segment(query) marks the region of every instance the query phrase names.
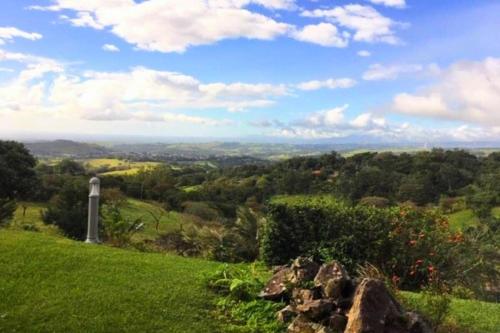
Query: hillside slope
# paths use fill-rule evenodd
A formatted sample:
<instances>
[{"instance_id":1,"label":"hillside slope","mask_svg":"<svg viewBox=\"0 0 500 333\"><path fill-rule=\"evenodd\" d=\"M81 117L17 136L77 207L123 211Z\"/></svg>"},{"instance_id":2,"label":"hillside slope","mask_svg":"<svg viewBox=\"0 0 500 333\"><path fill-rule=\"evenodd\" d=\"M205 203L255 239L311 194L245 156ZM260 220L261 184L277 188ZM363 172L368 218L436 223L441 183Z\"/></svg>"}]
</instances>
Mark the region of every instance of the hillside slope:
<instances>
[{"instance_id":1,"label":"hillside slope","mask_svg":"<svg viewBox=\"0 0 500 333\"><path fill-rule=\"evenodd\" d=\"M172 255L150 254L120 250L101 245L90 245L40 233L0 230L0 319L0 332L170 332L219 332L209 313L213 295L208 294L202 283L204 274L215 269L219 264L213 262L184 258Z\"/></svg>"}]
</instances>

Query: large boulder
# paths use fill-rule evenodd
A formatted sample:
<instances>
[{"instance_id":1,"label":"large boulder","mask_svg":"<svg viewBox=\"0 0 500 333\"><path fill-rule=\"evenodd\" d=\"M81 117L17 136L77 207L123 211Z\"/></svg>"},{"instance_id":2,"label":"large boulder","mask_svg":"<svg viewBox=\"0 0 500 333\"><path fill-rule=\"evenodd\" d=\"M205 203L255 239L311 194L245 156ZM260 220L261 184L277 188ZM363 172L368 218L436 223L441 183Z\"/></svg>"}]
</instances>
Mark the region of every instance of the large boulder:
<instances>
[{"instance_id":1,"label":"large boulder","mask_svg":"<svg viewBox=\"0 0 500 333\"><path fill-rule=\"evenodd\" d=\"M353 300L353 304L348 314L348 322L344 333L408 333L406 326L406 319L402 309L398 302L394 299L385 286L383 282L379 280L364 278L357 288Z\"/></svg>"},{"instance_id":2,"label":"large boulder","mask_svg":"<svg viewBox=\"0 0 500 333\"><path fill-rule=\"evenodd\" d=\"M269 280L264 288L258 296L267 300L279 301L287 297L289 291L287 287L290 282L290 279L292 274L292 270L286 267L282 267L281 269L277 270L270 280Z\"/></svg>"},{"instance_id":3,"label":"large boulder","mask_svg":"<svg viewBox=\"0 0 500 333\"><path fill-rule=\"evenodd\" d=\"M288 326L287 333L332 333L332 331L328 328L323 325L310 321L308 318L302 315L298 315L292 323Z\"/></svg>"},{"instance_id":4,"label":"large boulder","mask_svg":"<svg viewBox=\"0 0 500 333\"><path fill-rule=\"evenodd\" d=\"M296 310L308 318L312 320L318 321L328 316L335 308L333 301L328 299L319 299L315 300L311 300L302 304L296 306Z\"/></svg>"},{"instance_id":5,"label":"large boulder","mask_svg":"<svg viewBox=\"0 0 500 333\"><path fill-rule=\"evenodd\" d=\"M329 298L338 299L343 296L347 296L351 291L351 281L349 276L347 272L344 268L340 263L336 261L332 261L332 262L322 265L314 279L315 286L320 287L325 297Z\"/></svg>"},{"instance_id":6,"label":"large boulder","mask_svg":"<svg viewBox=\"0 0 500 333\"><path fill-rule=\"evenodd\" d=\"M311 259L306 257L297 257L293 262L291 266L292 274L291 283L298 285L304 282L312 281L315 277L319 269L319 265Z\"/></svg>"}]
</instances>

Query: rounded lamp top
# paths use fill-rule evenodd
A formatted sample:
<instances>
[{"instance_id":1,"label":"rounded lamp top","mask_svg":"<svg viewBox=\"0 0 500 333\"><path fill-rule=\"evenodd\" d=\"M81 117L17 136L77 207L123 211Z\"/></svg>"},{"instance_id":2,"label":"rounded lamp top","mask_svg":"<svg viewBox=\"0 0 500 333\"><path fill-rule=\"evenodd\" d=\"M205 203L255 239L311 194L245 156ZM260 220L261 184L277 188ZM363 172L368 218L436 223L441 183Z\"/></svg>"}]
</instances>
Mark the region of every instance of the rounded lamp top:
<instances>
[{"instance_id":1,"label":"rounded lamp top","mask_svg":"<svg viewBox=\"0 0 500 333\"><path fill-rule=\"evenodd\" d=\"M100 182L99 178L95 177L94 177L90 179L89 183L93 185L94 184L100 184Z\"/></svg>"}]
</instances>

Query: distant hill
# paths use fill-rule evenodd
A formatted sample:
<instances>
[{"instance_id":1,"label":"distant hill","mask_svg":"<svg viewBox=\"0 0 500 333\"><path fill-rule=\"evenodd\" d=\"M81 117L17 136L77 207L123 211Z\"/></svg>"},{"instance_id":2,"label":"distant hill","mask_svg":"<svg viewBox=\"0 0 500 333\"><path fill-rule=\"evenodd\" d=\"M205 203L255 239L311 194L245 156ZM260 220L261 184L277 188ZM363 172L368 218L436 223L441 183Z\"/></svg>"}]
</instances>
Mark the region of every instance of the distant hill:
<instances>
[{"instance_id":1,"label":"distant hill","mask_svg":"<svg viewBox=\"0 0 500 333\"><path fill-rule=\"evenodd\" d=\"M25 145L35 156L42 157L71 157L75 158L88 157L100 157L109 155L111 151L104 147L96 144L85 143L66 140L56 140L54 141L26 142Z\"/></svg>"}]
</instances>

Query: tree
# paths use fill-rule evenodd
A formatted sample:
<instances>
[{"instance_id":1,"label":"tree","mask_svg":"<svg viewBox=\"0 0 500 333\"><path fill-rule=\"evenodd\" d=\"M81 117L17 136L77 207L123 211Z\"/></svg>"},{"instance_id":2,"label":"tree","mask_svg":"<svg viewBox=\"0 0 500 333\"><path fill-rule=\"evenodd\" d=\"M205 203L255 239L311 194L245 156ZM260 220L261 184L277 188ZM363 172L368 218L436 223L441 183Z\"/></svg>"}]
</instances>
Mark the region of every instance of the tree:
<instances>
[{"instance_id":1,"label":"tree","mask_svg":"<svg viewBox=\"0 0 500 333\"><path fill-rule=\"evenodd\" d=\"M0 226L4 225L8 223L12 217L16 209L16 206L15 201L7 199L3 198L5 199L0 199Z\"/></svg>"},{"instance_id":2,"label":"tree","mask_svg":"<svg viewBox=\"0 0 500 333\"><path fill-rule=\"evenodd\" d=\"M42 214L42 219L45 224L55 225L59 227L66 236L79 240L84 240L86 235L87 221L87 216L88 186L86 180L82 179L68 179L59 192L53 199L47 210Z\"/></svg>"},{"instance_id":3,"label":"tree","mask_svg":"<svg viewBox=\"0 0 500 333\"><path fill-rule=\"evenodd\" d=\"M82 164L70 159L64 159L55 166L55 170L60 174L67 174L75 176L78 175L84 175L85 173L85 169Z\"/></svg>"},{"instance_id":4,"label":"tree","mask_svg":"<svg viewBox=\"0 0 500 333\"><path fill-rule=\"evenodd\" d=\"M7 198L11 199L20 198L24 198L33 192L33 188L37 180L34 168L36 164L36 160L25 147L22 143L11 141L0 141L0 198Z\"/></svg>"}]
</instances>

